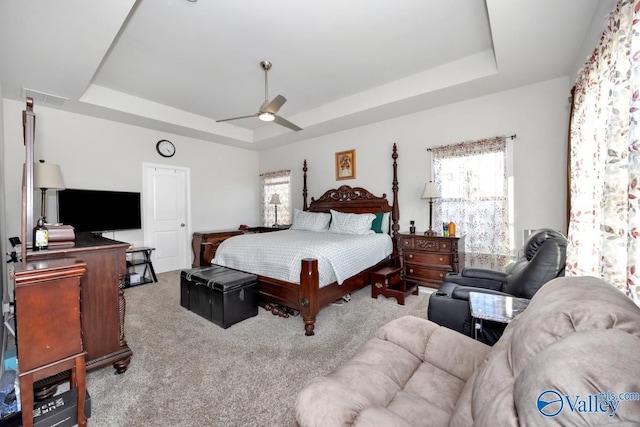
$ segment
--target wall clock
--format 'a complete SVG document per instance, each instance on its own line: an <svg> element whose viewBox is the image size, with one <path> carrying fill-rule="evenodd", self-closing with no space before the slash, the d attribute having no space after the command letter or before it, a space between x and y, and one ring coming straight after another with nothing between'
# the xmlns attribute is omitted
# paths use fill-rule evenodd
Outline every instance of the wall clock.
<svg viewBox="0 0 640 427"><path fill-rule="evenodd" d="M161 140L157 142L156 147L157 152L162 156L167 158L172 157L175 153L176 150L174 144L168 140Z"/></svg>

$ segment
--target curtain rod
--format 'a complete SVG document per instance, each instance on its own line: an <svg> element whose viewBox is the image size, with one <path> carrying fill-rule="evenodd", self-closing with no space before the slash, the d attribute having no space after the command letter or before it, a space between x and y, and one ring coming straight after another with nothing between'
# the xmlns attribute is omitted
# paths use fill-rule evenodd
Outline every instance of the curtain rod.
<svg viewBox="0 0 640 427"><path fill-rule="evenodd" d="M518 137L516 136L518 135L514 134L506 137L504 138L514 140ZM432 151L432 148L427 148L427 151Z"/></svg>

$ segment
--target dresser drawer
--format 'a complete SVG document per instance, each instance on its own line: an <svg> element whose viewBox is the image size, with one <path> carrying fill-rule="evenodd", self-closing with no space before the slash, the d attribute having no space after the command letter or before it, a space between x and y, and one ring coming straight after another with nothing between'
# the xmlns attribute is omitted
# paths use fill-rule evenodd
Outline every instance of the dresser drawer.
<svg viewBox="0 0 640 427"><path fill-rule="evenodd" d="M414 263L418 264L429 265L439 265L446 266L450 268L452 261L450 254L422 252L404 251L404 262L408 264Z"/></svg>
<svg viewBox="0 0 640 427"><path fill-rule="evenodd" d="M413 279L418 281L435 282L439 283L442 282L446 274L452 270L447 266L443 266L443 268L430 268L422 266L410 265L405 265L405 277L408 279Z"/></svg>

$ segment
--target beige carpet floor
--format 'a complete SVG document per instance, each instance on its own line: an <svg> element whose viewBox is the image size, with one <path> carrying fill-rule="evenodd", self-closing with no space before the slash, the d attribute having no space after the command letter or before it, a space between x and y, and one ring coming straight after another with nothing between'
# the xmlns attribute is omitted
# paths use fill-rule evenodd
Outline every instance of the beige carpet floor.
<svg viewBox="0 0 640 427"><path fill-rule="evenodd" d="M395 318L409 314L427 318L428 293L408 297L405 306L398 305L394 298L371 299L369 286L354 293L350 302L323 308L317 318L315 336L305 337L301 317L280 318L260 308L257 316L236 324L225 330L180 306L179 271L158 274L159 282L126 289L126 339L134 354L128 372L116 376L111 366L89 373L87 382L92 402L91 427L139 426L288 426L296 425L293 410L296 394L309 379L329 372L349 357L383 324Z"/></svg>

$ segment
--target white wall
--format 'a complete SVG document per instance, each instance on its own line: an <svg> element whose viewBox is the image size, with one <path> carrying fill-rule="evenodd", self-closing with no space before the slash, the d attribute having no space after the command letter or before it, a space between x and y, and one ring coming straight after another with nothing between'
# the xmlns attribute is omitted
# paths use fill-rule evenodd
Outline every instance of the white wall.
<svg viewBox="0 0 640 427"><path fill-rule="evenodd" d="M8 242L8 238L14 235L8 235L6 229L6 214L4 214L6 205L5 190L4 186L0 185L0 212L4 213L0 216L0 252L3 254L9 252L10 246ZM9 300L7 289L8 277L6 273L5 263L4 258L0 263L0 281L2 284L2 295L0 298L3 302ZM0 119L0 165L4 165L4 160L5 156L4 151L5 142L4 133L4 122ZM0 169L0 177L2 183L6 182L6 173L4 167ZM0 118L3 117L3 103L0 102ZM2 99L2 84L0 80L0 99Z"/></svg>
<svg viewBox="0 0 640 427"><path fill-rule="evenodd" d="M192 231L236 229L240 223L257 224L259 215L258 174L258 153L228 146L63 111L36 104L33 109L36 116L35 158L60 165L66 187L128 191L142 191L142 162L190 168L191 177L191 227ZM6 209L3 216L6 220L6 230L9 236L20 235L21 177L25 154L22 133L22 113L26 103L4 99L4 190L6 194ZM168 159L160 157L154 148L159 139L169 139L176 145L176 155ZM106 236L137 244L143 244L143 231L128 231ZM57 219L56 192L50 191L47 200L47 217L50 223ZM40 197L34 197L36 213L40 210Z"/></svg>
<svg viewBox="0 0 640 427"><path fill-rule="evenodd" d="M345 184L364 187L376 194L386 193L391 199L392 164L391 153L393 142L398 144L398 167L400 218L400 230L408 230L410 220L415 220L418 230L426 230L428 226L428 205L420 196L430 173L428 147L501 135L518 134L514 142L515 228L516 248L522 245L522 229L549 227L566 232L566 189L567 133L569 109L568 98L569 79L565 77L461 102L366 126L262 152L260 156L260 172L288 168L292 169L294 207L302 208L302 161L308 159L308 181L309 197L319 197L325 190ZM342 181L335 181L334 156L336 152L356 148L357 179Z"/></svg>
<svg viewBox="0 0 640 427"><path fill-rule="evenodd" d="M575 63L570 72L570 85L573 86L578 72L587 61L600 41L605 25L605 19L616 7L618 0L599 0L597 8L594 14L589 28L584 38L583 43L576 57Z"/></svg>

